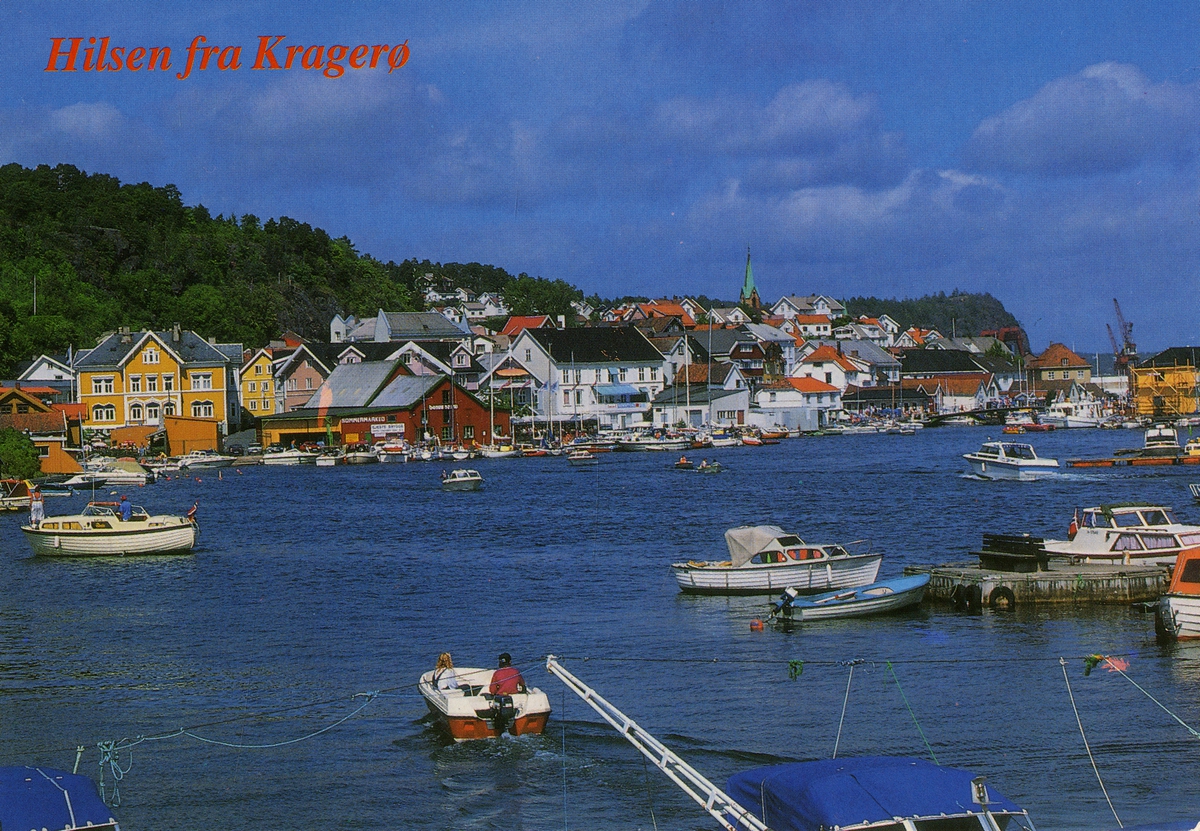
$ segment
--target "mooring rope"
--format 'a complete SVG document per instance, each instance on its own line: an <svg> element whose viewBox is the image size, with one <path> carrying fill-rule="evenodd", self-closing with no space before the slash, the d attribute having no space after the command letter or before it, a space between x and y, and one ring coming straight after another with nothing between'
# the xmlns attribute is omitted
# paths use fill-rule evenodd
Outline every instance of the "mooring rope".
<svg viewBox="0 0 1200 831"><path fill-rule="evenodd" d="M1066 669L1067 663L1065 659L1060 657L1060 664L1072 706L1083 741L1097 779L1110 809L1119 827L1124 827L1107 792L1087 739L1073 694Z"/></svg>
<svg viewBox="0 0 1200 831"><path fill-rule="evenodd" d="M920 725L915 713L910 705L897 677L891 662L889 661L886 665L888 670L891 674L903 701L921 737L923 742L931 757L934 764L939 764L932 748Z"/></svg>
<svg viewBox="0 0 1200 831"><path fill-rule="evenodd" d="M847 708L851 685L855 666L863 661L860 660L848 661L849 671L842 709L834 748L832 758L836 759L845 716Z"/></svg>
<svg viewBox="0 0 1200 831"><path fill-rule="evenodd" d="M1151 694L1130 677L1122 668L1105 657L1106 667L1118 673L1127 680L1137 689L1188 731L1193 737L1200 738L1200 732L1189 725Z"/></svg>

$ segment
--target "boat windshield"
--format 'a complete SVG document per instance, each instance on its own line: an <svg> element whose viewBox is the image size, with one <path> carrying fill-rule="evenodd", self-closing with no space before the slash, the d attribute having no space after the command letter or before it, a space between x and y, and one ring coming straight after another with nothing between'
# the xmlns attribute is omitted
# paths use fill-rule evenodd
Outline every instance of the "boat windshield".
<svg viewBox="0 0 1200 831"><path fill-rule="evenodd" d="M1141 511L1145 526L1157 526L1173 524L1175 520L1168 511L1164 509L1155 508Z"/></svg>
<svg viewBox="0 0 1200 831"><path fill-rule="evenodd" d="M1032 446L1026 444L1005 444L1004 449L1007 456L1020 459L1036 459Z"/></svg>

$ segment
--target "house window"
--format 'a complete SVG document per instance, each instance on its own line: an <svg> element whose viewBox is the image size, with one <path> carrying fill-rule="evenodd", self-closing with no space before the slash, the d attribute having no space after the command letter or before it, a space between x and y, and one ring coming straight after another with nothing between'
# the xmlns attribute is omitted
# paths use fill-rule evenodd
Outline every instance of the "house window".
<svg viewBox="0 0 1200 831"><path fill-rule="evenodd" d="M571 402L570 399L570 390L564 390L563 394L564 398L563 400L564 406L569 406Z"/></svg>
<svg viewBox="0 0 1200 831"><path fill-rule="evenodd" d="M92 382L92 390L93 394L109 393L113 393L113 377L110 376L106 377L93 377Z"/></svg>
<svg viewBox="0 0 1200 831"><path fill-rule="evenodd" d="M197 418L212 418L214 411L213 402L207 401L197 401L192 403L191 408L192 417Z"/></svg>
<svg viewBox="0 0 1200 831"><path fill-rule="evenodd" d="M1055 379L1055 371L1051 370L1046 372L1046 376L1047 380L1051 380Z"/></svg>
<svg viewBox="0 0 1200 831"><path fill-rule="evenodd" d="M1084 378L1084 371L1082 370L1078 370L1077 373L1077 378L1081 379Z"/></svg>
<svg viewBox="0 0 1200 831"><path fill-rule="evenodd" d="M650 377L652 381L658 381L658 367L650 367Z"/></svg>
<svg viewBox="0 0 1200 831"><path fill-rule="evenodd" d="M527 362L531 361L532 354L531 353L531 349L527 348L525 351L525 361Z"/></svg>
<svg viewBox="0 0 1200 831"><path fill-rule="evenodd" d="M253 373L256 375L261 375L263 368L261 364L256 364L254 368L255 372Z"/></svg>
<svg viewBox="0 0 1200 831"><path fill-rule="evenodd" d="M174 374L164 374L162 377L164 391L172 391L174 388Z"/></svg>
<svg viewBox="0 0 1200 831"><path fill-rule="evenodd" d="M256 399L251 399L249 402L249 409L253 411L257 411L257 403L258 403Z"/></svg>
<svg viewBox="0 0 1200 831"><path fill-rule="evenodd" d="M164 404L163 411L164 415L169 416L174 416L176 412L175 405L173 401L168 401Z"/></svg>
<svg viewBox="0 0 1200 831"><path fill-rule="evenodd" d="M111 404L103 405L97 404L92 409L92 415L93 421L116 421L115 406Z"/></svg>
<svg viewBox="0 0 1200 831"><path fill-rule="evenodd" d="M130 408L130 420L132 421L139 422L143 420L143 407L139 404L133 404Z"/></svg>
<svg viewBox="0 0 1200 831"><path fill-rule="evenodd" d="M305 389L309 390L313 389L312 384L313 379L310 377L305 377Z"/></svg>
<svg viewBox="0 0 1200 831"><path fill-rule="evenodd" d="M212 373L190 373L191 388L194 390L208 390L212 389Z"/></svg>
<svg viewBox="0 0 1200 831"><path fill-rule="evenodd" d="M562 382L565 384L570 382L570 376L569 378L570 370L568 369L562 369Z"/></svg>
<svg viewBox="0 0 1200 831"><path fill-rule="evenodd" d="M627 380L627 369L623 367L619 369L618 374L619 380L623 382Z"/></svg>
<svg viewBox="0 0 1200 831"><path fill-rule="evenodd" d="M769 401L774 403L777 399L777 393L773 392L769 392Z"/></svg>
<svg viewBox="0 0 1200 831"><path fill-rule="evenodd" d="M575 405L582 405L582 391L577 389L575 391Z"/></svg>
<svg viewBox="0 0 1200 831"><path fill-rule="evenodd" d="M151 402L146 405L145 411L147 420L150 421L157 422L160 416L160 405L156 402Z"/></svg>
<svg viewBox="0 0 1200 831"><path fill-rule="evenodd" d="M450 406L452 403L452 390L443 390L441 394L441 400L443 406Z"/></svg>
<svg viewBox="0 0 1200 831"><path fill-rule="evenodd" d="M131 375L129 378L129 392L133 393L137 393L141 392L141 376L137 375Z"/></svg>
<svg viewBox="0 0 1200 831"><path fill-rule="evenodd" d="M828 383L832 383L832 373L830 372L826 372L825 375L825 382Z"/></svg>
<svg viewBox="0 0 1200 831"><path fill-rule="evenodd" d="M148 347L143 351L142 358L144 364L158 364L160 361L160 353L156 348Z"/></svg>
<svg viewBox="0 0 1200 831"><path fill-rule="evenodd" d="M263 399L260 409L264 412L268 412L268 413L273 411L273 402L269 399Z"/></svg>
<svg viewBox="0 0 1200 831"><path fill-rule="evenodd" d="M261 391L266 393L270 392L270 387L271 381L265 380L261 382Z"/></svg>
<svg viewBox="0 0 1200 831"><path fill-rule="evenodd" d="M158 392L158 375L147 375L145 378L147 392Z"/></svg>
<svg viewBox="0 0 1200 831"><path fill-rule="evenodd" d="M452 432L452 428L449 426L445 426L441 428L440 435L442 441L447 442L451 441L453 437Z"/></svg>
<svg viewBox="0 0 1200 831"><path fill-rule="evenodd" d="M646 367L639 367L638 372L638 381L646 381Z"/></svg>
<svg viewBox="0 0 1200 831"><path fill-rule="evenodd" d="M475 429L473 425L465 425L463 428L463 440L473 440L475 436Z"/></svg>
<svg viewBox="0 0 1200 831"><path fill-rule="evenodd" d="M252 393L257 392L257 381L250 381L248 384L248 391Z"/></svg>

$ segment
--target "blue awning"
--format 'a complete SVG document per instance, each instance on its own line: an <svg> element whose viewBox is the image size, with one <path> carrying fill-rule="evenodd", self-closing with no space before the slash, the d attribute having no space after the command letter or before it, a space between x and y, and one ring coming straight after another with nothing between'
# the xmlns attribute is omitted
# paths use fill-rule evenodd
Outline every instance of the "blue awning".
<svg viewBox="0 0 1200 831"><path fill-rule="evenodd" d="M595 391L597 395L611 396L634 395L642 394L642 391L628 384L603 384L594 386Z"/></svg>
<svg viewBox="0 0 1200 831"><path fill-rule="evenodd" d="M932 817L980 812L980 806L973 803L971 780L976 776L968 771L937 766L919 759L903 757L862 757L777 765L734 774L727 782L726 793L755 814L776 831L810 831L904 818ZM988 786L989 810L996 813L1020 813L1022 809Z"/></svg>
<svg viewBox="0 0 1200 831"><path fill-rule="evenodd" d="M70 829L94 826L101 828L114 828L117 822L108 808L100 798L94 783L86 777L48 768L22 767L1 767L0 772L0 827L7 829Z"/></svg>

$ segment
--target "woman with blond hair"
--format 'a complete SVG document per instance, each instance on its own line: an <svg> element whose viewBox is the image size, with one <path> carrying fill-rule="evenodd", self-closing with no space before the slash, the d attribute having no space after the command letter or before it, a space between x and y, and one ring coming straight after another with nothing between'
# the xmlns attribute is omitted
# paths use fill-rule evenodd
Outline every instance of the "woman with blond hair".
<svg viewBox="0 0 1200 831"><path fill-rule="evenodd" d="M456 673L449 653L444 652L439 655L433 678L435 684L438 690L447 690L458 689L459 685Z"/></svg>

